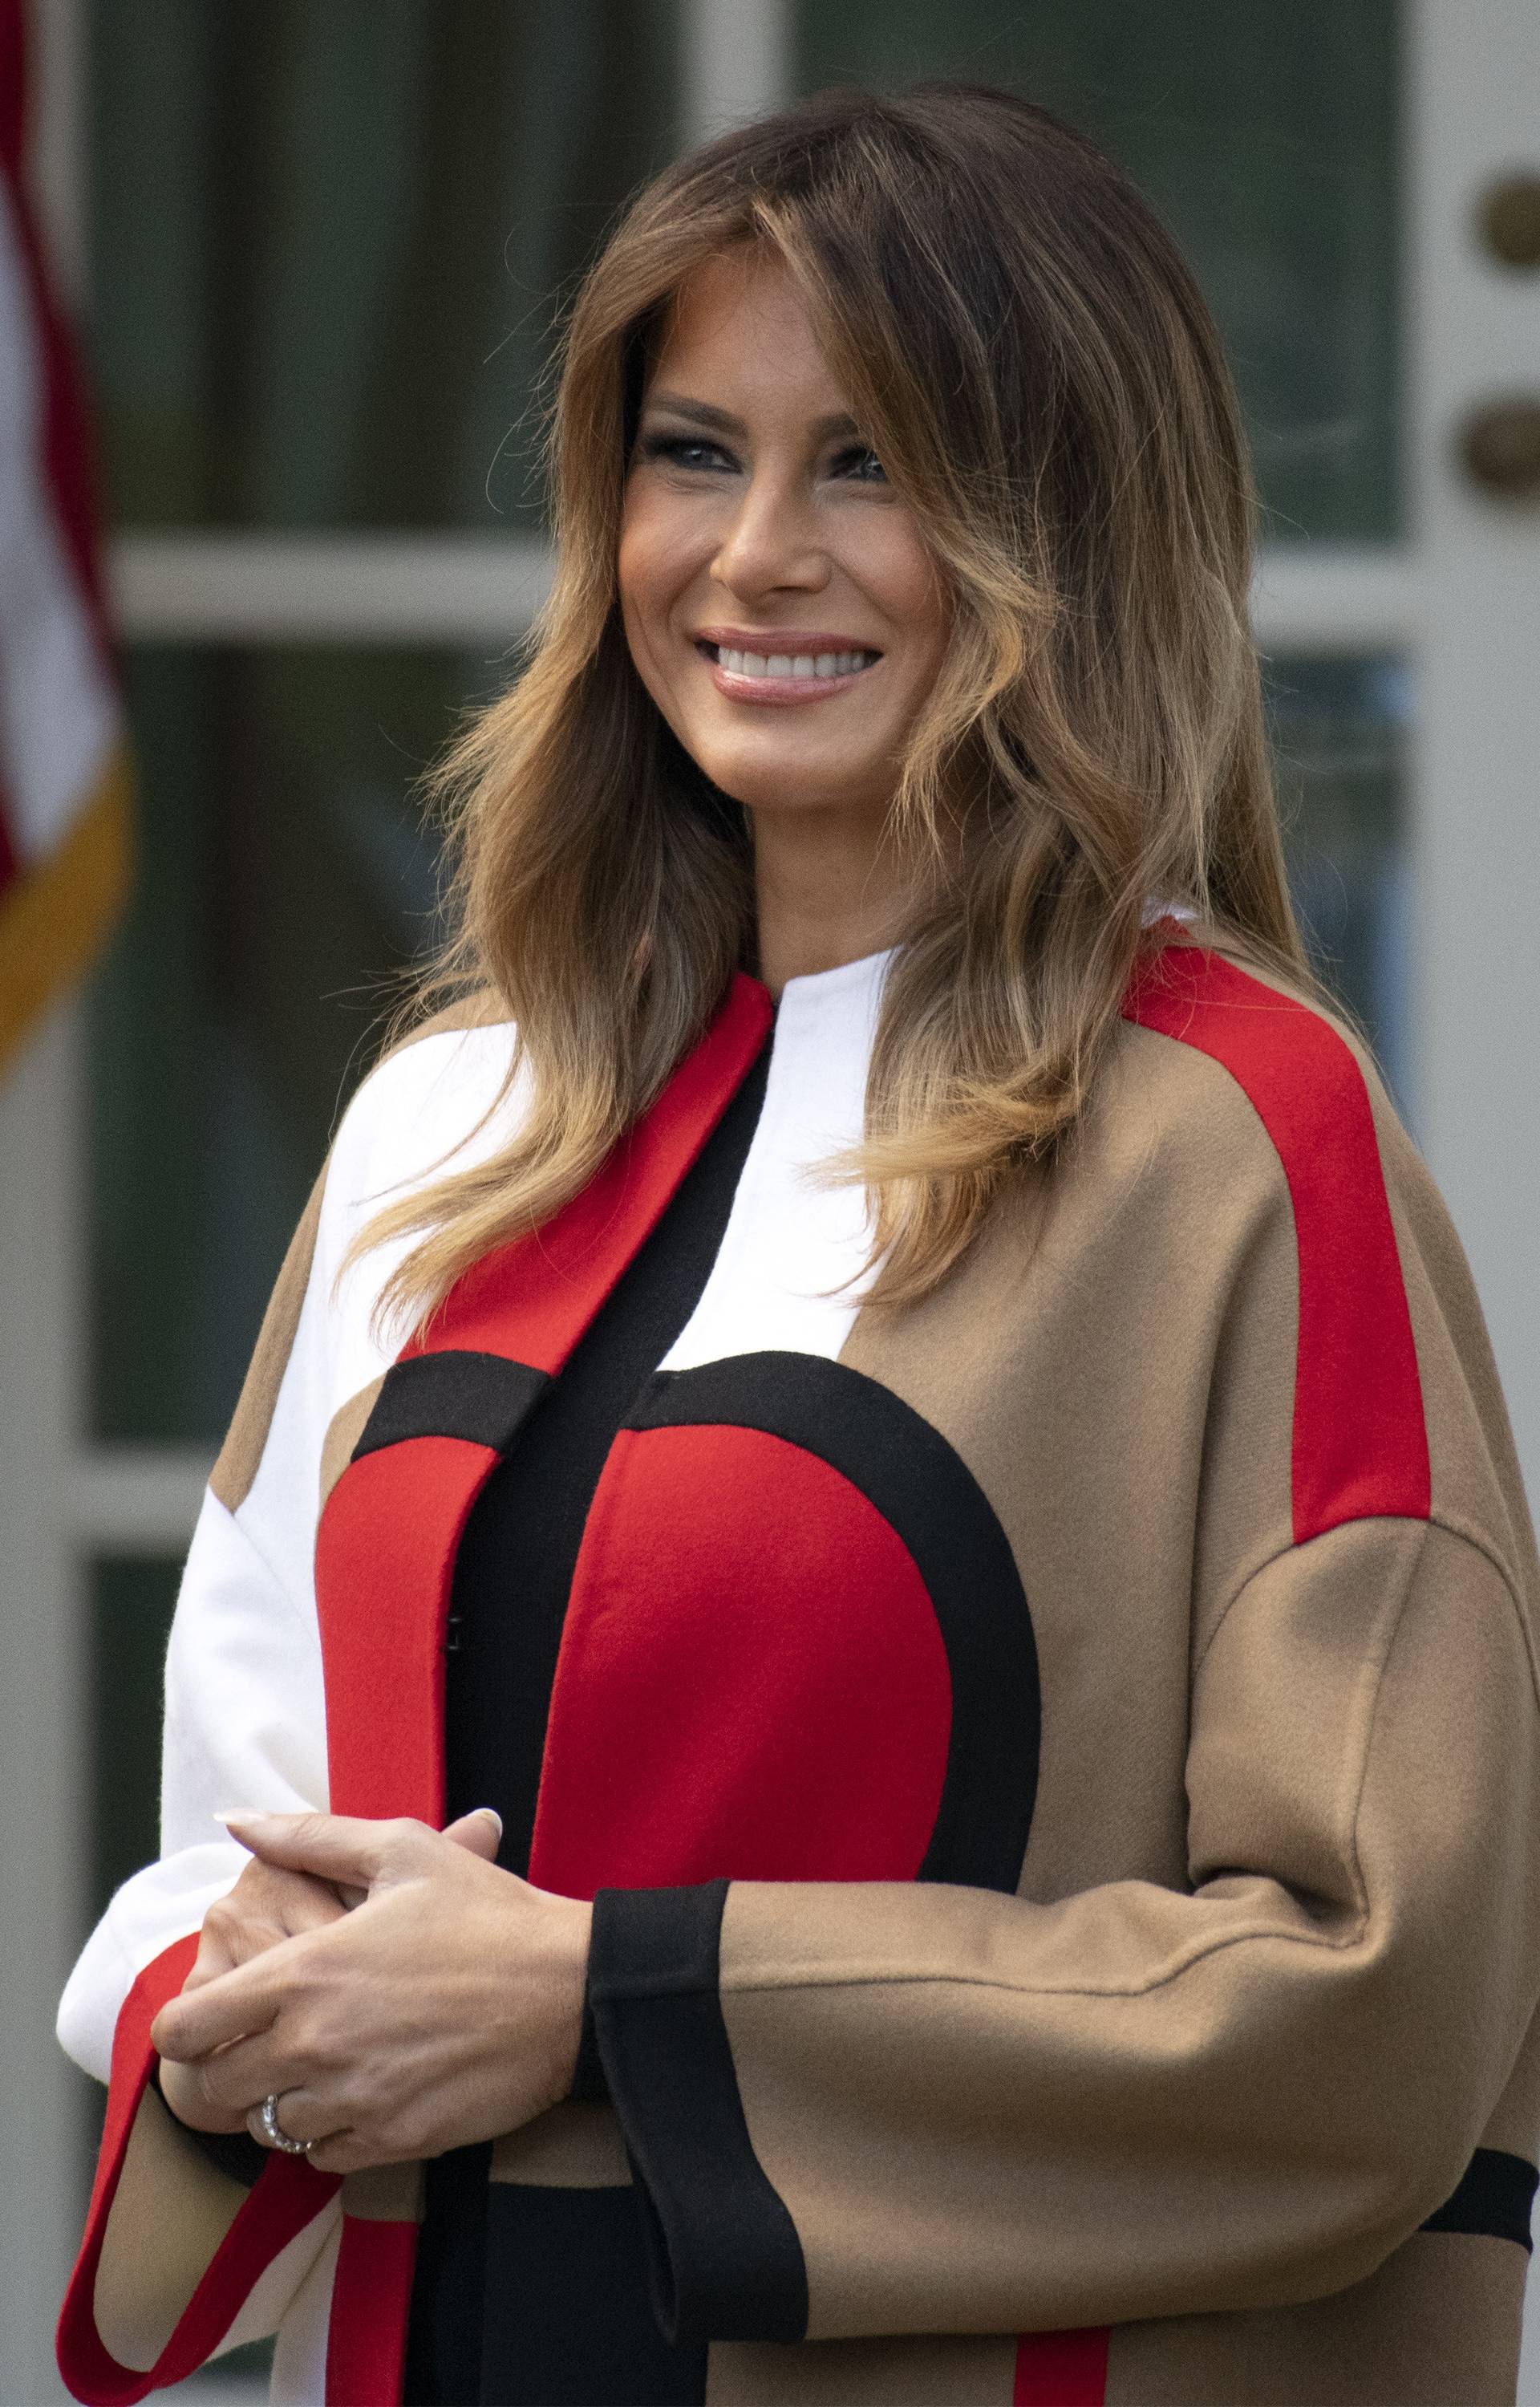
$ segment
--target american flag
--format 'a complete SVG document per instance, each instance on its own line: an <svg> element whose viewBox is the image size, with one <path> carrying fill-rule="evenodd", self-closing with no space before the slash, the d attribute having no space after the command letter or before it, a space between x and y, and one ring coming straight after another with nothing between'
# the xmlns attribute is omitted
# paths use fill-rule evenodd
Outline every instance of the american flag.
<svg viewBox="0 0 1540 2407"><path fill-rule="evenodd" d="M50 287L23 176L26 109L21 0L0 0L0 1068L48 1002L85 967L116 918L129 878L132 813L122 719L100 587L83 399L67 326Z"/></svg>

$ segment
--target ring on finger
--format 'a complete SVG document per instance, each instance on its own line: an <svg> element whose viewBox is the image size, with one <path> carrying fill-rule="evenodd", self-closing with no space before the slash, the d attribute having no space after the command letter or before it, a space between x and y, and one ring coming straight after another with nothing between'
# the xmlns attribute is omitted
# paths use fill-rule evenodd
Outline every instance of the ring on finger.
<svg viewBox="0 0 1540 2407"><path fill-rule="evenodd" d="M264 2144L279 2152L290 2155L307 2155L313 2143L297 2140L285 2131L279 2120L278 2111L281 2093L268 2093L258 2111Z"/></svg>

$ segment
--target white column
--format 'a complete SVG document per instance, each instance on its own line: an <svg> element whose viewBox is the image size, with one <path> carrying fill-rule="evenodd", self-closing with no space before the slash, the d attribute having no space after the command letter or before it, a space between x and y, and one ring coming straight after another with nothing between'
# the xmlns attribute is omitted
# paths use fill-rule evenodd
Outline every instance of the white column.
<svg viewBox="0 0 1540 2407"><path fill-rule="evenodd" d="M1407 381L1410 504L1425 602L1414 794L1420 986L1420 1117L1431 1161L1472 1260L1506 1391L1533 1503L1540 1501L1540 512L1490 498L1470 483L1456 449L1465 413L1491 396L1540 393L1540 275L1505 269L1483 253L1474 212L1486 183L1505 169L1540 167L1540 11L1520 0L1416 0L1407 10ZM1519 2393L1522 2407L1540 2407L1540 2286L1532 2277Z"/></svg>
<svg viewBox="0 0 1540 2407"><path fill-rule="evenodd" d="M681 144L686 150L734 124L772 111L790 95L792 33L792 0L686 0L681 13Z"/></svg>
<svg viewBox="0 0 1540 2407"><path fill-rule="evenodd" d="M74 1002L51 1013L0 1087L0 2399L36 2407L64 2396L52 2363L52 2330L79 2229L86 2113L100 2110L100 2095L62 2057L51 2027L59 1991L82 1937L87 1772L83 1725L82 1572L66 1535L65 1487L76 1439L84 1332L78 1264L83 1179L78 1155L81 1013Z"/></svg>
<svg viewBox="0 0 1540 2407"><path fill-rule="evenodd" d="M1526 392L1540 401L1540 274L1504 269L1479 248L1473 213L1487 180L1518 165L1540 168L1540 11L1522 0L1420 0L1408 10L1408 385L1412 525L1426 601L1414 800L1421 974L1420 1115L1432 1162L1475 1265L1533 1498L1540 1498L1540 509L1506 505L1477 491L1458 461L1458 430L1468 409L1492 395Z"/></svg>
<svg viewBox="0 0 1540 2407"><path fill-rule="evenodd" d="M85 1759L85 1564L69 1535L66 1493L81 1431L86 1343L82 1011L73 1000L51 1011L0 1081L0 2400L38 2407L66 2397L53 2364L53 2329L79 2231L89 2117L100 2115L100 2093L62 2057L52 2031L58 1994L84 1932L89 1768ZM86 290L85 16L81 0L31 0L26 21L31 58L29 178L59 289L78 307Z"/></svg>

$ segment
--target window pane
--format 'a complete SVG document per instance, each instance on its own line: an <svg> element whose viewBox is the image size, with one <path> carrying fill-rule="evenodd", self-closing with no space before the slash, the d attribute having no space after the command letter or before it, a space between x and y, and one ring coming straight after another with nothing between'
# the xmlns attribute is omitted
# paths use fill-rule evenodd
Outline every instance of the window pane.
<svg viewBox="0 0 1540 2407"><path fill-rule="evenodd" d="M398 0L379 8L339 0L210 7L207 0L92 0L93 365L110 510L120 524L473 525L526 520L534 503L525 417L547 348L553 293L570 285L618 202L672 150L676 0L592 0L581 8L548 0L488 8L473 0Z"/></svg>
<svg viewBox="0 0 1540 2407"><path fill-rule="evenodd" d="M1413 1109L1409 892L1406 812L1406 767L1411 734L1411 681L1405 664L1394 658L1276 660L1268 664L1268 703L1293 896L1319 972L1363 1028L1404 1111Z"/></svg>
<svg viewBox="0 0 1540 2407"><path fill-rule="evenodd" d="M228 1421L276 1264L324 1155L338 1108L397 992L392 979L422 947L433 927L436 862L414 789L423 768L441 753L467 695L490 692L506 674L496 662L452 654L332 649L180 650L143 648L129 656L128 693L141 792L141 872L133 906L94 984L92 1015L96 1431L106 1438L215 1443Z"/></svg>
<svg viewBox="0 0 1540 2407"><path fill-rule="evenodd" d="M1029 8L993 0L799 0L796 12L799 88L853 80L892 86L930 75L1001 84L1055 109L1109 144L1168 219L1193 260L1225 337L1245 399L1272 536L1386 534L1398 527L1396 442L1396 10L1392 0L1293 0L1292 7L1236 8L1230 0L1178 0L1155 9L1130 0L1038 0Z"/></svg>
<svg viewBox="0 0 1540 2407"><path fill-rule="evenodd" d="M100 1915L113 1893L131 1873L159 1855L159 1787L164 1654L180 1576L179 1563L156 1560L107 1560L93 1566L92 1640L89 1654L92 1687L91 1765L92 1787L92 1921Z"/></svg>

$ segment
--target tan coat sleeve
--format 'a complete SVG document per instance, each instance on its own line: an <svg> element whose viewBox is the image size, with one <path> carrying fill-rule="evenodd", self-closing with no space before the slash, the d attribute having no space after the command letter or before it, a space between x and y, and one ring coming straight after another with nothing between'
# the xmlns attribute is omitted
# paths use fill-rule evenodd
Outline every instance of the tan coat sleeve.
<svg viewBox="0 0 1540 2407"><path fill-rule="evenodd" d="M1354 1521L1277 1557L1245 1583L1194 1674L1188 1772L1191 1892L1115 1882L1045 1906L979 1890L903 1885L760 1885L600 1897L592 1983L600 2046L654 2221L664 2320L678 2331L718 2339L1024 2330L1310 2299L1363 2277L1451 2194L1466 2167L1534 2012L1540 1955L1540 1720L1526 1629L1505 1580L1479 1546L1431 1521Z"/></svg>

